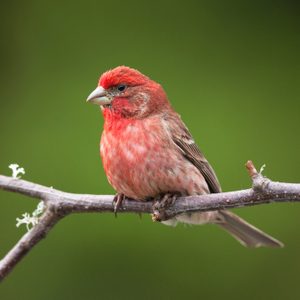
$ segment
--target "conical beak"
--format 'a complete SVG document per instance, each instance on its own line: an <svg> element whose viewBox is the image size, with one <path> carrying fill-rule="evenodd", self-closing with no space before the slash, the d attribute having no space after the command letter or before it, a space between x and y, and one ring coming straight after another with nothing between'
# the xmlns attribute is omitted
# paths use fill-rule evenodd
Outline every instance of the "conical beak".
<svg viewBox="0 0 300 300"><path fill-rule="evenodd" d="M110 103L111 101L111 100L108 96L107 92L102 86L98 86L88 97L86 101L90 103L92 103L100 105L105 105Z"/></svg>

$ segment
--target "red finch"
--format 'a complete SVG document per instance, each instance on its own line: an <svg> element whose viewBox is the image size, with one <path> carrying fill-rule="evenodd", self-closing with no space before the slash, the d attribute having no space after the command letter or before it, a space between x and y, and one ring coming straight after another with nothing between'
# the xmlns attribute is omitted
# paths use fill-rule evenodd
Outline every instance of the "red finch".
<svg viewBox="0 0 300 300"><path fill-rule="evenodd" d="M120 199L124 196L141 201L156 198L164 194L169 194L187 196L221 192L221 188L214 171L195 143L190 133L178 114L173 109L161 85L134 69L122 65L101 75L97 88L88 96L87 101L101 106L105 122L100 145L100 151L104 167L108 180L118 194ZM256 228L234 214L226 210L220 211L185 213L163 223L171 225L181 222L192 224L214 223L225 229L242 244L249 247L281 247L282 243Z"/></svg>

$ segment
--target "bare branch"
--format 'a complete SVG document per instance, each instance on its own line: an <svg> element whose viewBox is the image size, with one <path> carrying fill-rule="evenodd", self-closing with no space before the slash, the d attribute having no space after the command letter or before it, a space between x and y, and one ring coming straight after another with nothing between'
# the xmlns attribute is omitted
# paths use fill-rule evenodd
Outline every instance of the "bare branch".
<svg viewBox="0 0 300 300"><path fill-rule="evenodd" d="M113 202L114 196L108 195L97 195L66 193L52 188L33 183L28 181L0 175L0 189L17 193L39 199L44 201L46 208L37 225L24 235L20 240L8 253L0 262L0 281L5 278L8 274L23 257L44 237L61 218L71 213L98 212L114 212L114 207ZM159 220L171 218L178 214L186 212L205 211L225 209L248 206L274 202L287 202L300 201L300 184L274 182L263 176L256 169L251 161L247 161L246 167L252 180L253 184L251 189L220 193L195 196L183 197L178 198L174 205L168 208L160 215L160 211L154 211ZM153 213L152 201L144 202L125 199L122 204L119 210L120 213L128 212L141 213Z"/></svg>

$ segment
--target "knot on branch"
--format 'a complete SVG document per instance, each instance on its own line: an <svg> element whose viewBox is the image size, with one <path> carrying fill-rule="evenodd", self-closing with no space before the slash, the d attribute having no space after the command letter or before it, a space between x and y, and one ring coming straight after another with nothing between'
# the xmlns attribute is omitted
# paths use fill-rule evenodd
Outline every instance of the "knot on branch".
<svg viewBox="0 0 300 300"><path fill-rule="evenodd" d="M253 163L250 159L246 164L246 167L250 176L252 180L252 187L255 192L260 192L267 191L268 189L269 183L272 181L262 175L262 171L258 172Z"/></svg>

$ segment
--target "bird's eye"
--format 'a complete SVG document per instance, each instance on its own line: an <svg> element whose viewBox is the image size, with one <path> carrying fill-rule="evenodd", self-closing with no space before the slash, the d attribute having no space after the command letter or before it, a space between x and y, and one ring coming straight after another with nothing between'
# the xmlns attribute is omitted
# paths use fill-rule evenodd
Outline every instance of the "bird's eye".
<svg viewBox="0 0 300 300"><path fill-rule="evenodd" d="M121 84L117 86L118 91L122 91L121 92L125 90L126 89L126 85L122 84Z"/></svg>

